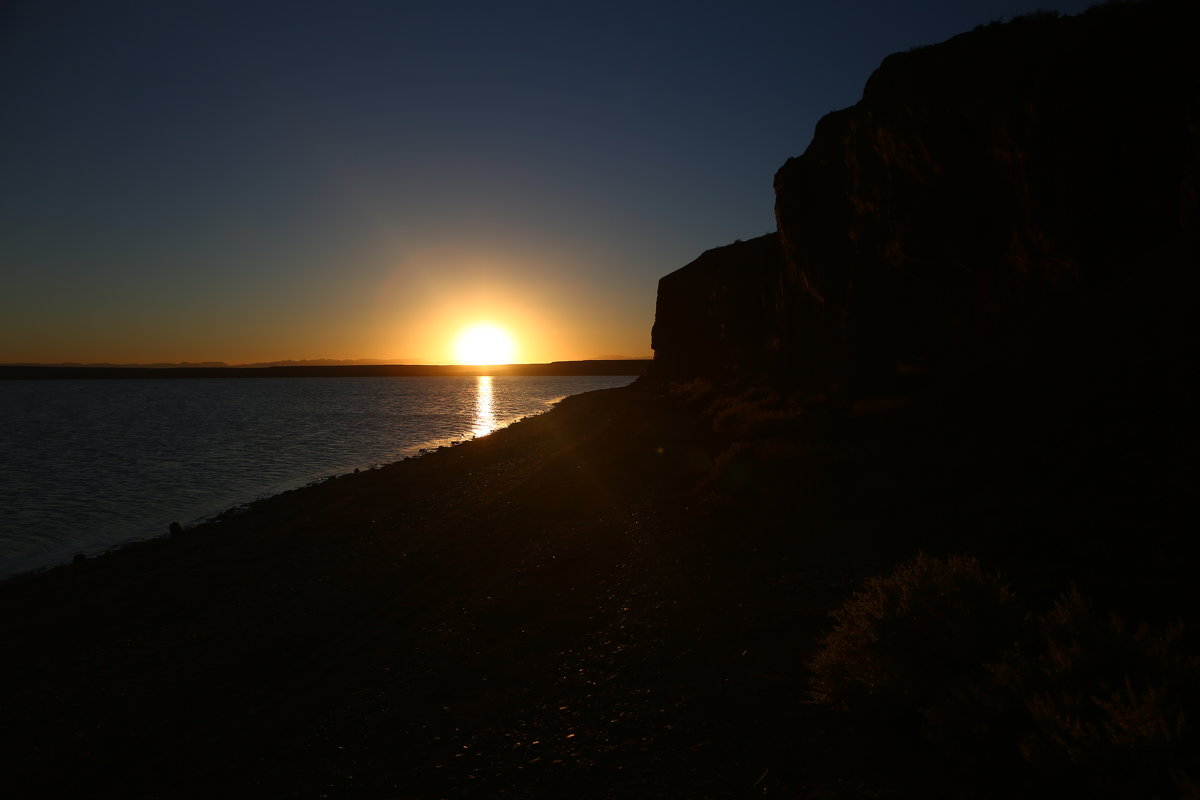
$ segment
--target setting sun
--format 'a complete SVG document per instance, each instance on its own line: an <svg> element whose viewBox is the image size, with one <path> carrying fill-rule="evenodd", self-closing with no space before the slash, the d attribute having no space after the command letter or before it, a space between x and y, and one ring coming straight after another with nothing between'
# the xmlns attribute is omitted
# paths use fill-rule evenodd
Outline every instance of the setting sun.
<svg viewBox="0 0 1200 800"><path fill-rule="evenodd" d="M476 365L488 365L512 363L515 355L515 347L512 337L503 329L488 323L480 323L466 329L455 339L454 352L456 361L461 364Z"/></svg>

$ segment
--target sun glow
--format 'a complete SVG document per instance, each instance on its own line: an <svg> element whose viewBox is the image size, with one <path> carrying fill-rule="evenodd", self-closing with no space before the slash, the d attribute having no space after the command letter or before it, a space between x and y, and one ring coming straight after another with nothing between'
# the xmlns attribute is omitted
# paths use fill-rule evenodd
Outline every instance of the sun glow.
<svg viewBox="0 0 1200 800"><path fill-rule="evenodd" d="M456 361L461 364L472 365L488 365L513 363L515 353L515 347L512 337L504 330L490 323L478 323L461 332L455 341L454 352Z"/></svg>

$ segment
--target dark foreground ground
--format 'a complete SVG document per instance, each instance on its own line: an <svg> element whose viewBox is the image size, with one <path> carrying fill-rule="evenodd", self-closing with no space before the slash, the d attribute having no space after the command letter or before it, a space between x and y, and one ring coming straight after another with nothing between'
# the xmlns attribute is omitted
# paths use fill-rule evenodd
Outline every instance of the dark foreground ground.
<svg viewBox="0 0 1200 800"><path fill-rule="evenodd" d="M930 409L907 417L884 400L845 410L815 400L781 415L746 395L722 405L704 384L665 391L636 386L568 398L555 410L478 441L263 501L248 511L161 541L0 585L0 794L10 797L482 797L831 797L989 795L997 776L965 776L902 729L870 726L808 701L808 661L837 608L863 580L917 553L976 555L1036 605L1072 584L1151 623L1189 617L1196 606L1191 560L1173 528L1188 475L1150 445L1135 453L1129 444L1160 433L1152 420L1117 419L1101 454L1089 426L1047 425L1031 432L1026 421L970 421Z"/></svg>

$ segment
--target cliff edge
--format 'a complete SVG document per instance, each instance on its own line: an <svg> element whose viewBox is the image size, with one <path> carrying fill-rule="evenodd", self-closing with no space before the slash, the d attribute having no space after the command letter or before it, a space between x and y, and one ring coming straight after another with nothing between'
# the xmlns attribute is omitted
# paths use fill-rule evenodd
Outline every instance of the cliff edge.
<svg viewBox="0 0 1200 800"><path fill-rule="evenodd" d="M869 80L860 103L822 118L804 155L787 160L775 176L778 243L766 238L711 251L660 282L654 341L659 374L674 377L768 369L777 380L865 387L901 368L950 372L1050 358L1091 358L1098 369L1179 347L1195 281L1200 221L1200 10L1188 2L1110 3L1073 18L1046 12L982 27L943 43L889 56Z"/></svg>

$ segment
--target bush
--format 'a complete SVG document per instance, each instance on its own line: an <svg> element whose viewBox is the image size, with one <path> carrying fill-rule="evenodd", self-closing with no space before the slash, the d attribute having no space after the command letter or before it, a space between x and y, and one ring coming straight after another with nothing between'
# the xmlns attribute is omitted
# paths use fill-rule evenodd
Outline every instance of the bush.
<svg viewBox="0 0 1200 800"><path fill-rule="evenodd" d="M730 495L742 495L748 492L769 495L780 490L778 483L790 481L795 473L785 468L798 458L801 451L797 445L786 440L774 439L759 439L752 441L737 441L725 448L711 463L705 485Z"/></svg>
<svg viewBox="0 0 1200 800"><path fill-rule="evenodd" d="M1028 713L1029 731L1020 742L1020 751L1034 768L1084 781L1093 793L1135 797L1159 796L1172 781L1182 788L1195 770L1196 736L1188 726L1200 707L1197 695L1200 676L1197 659L1184 657L1180 650L1181 626L1153 632L1146 625L1132 626L1117 614L1101 614L1074 588L1060 597L1050 612L1039 618L1031 640L996 670L997 680Z"/></svg>
<svg viewBox="0 0 1200 800"><path fill-rule="evenodd" d="M896 568L889 576L868 578L863 589L833 614L835 626L822 640L820 649L809 665L813 673L811 696L815 701L870 715L894 718L927 709L952 697L975 694L975 687L991 683L986 664L999 661L1004 650L1012 646L1018 636L1023 615L1009 589L998 576L985 574L976 559L960 555L944 560L920 555Z"/></svg>
<svg viewBox="0 0 1200 800"><path fill-rule="evenodd" d="M778 395L766 388L756 387L741 392L735 395L726 395L718 398L711 404L706 413L712 422L712 429L714 433L743 438L755 436L770 426L774 422L794 416L795 412L782 407Z"/></svg>
<svg viewBox="0 0 1200 800"><path fill-rule="evenodd" d="M709 380L702 378L694 378L685 382L669 384L666 389L667 395L676 401L686 406L691 406L708 403L717 391L717 387Z"/></svg>
<svg viewBox="0 0 1200 800"><path fill-rule="evenodd" d="M920 554L885 577L874 577L834 614L835 624L811 662L813 699L877 720L894 722L906 717L943 755L952 750L966 780L973 780L970 770L984 766L1030 788L1072 796L1139 798L1170 797L1200 798L1200 740L1193 721L1200 713L1200 660L1183 655L1181 626L1154 631L1145 625L1131 625L1117 614L1102 614L1074 588L1061 596L1046 615L1024 615L1000 577L984 573L975 558L957 557L943 561Z"/></svg>

